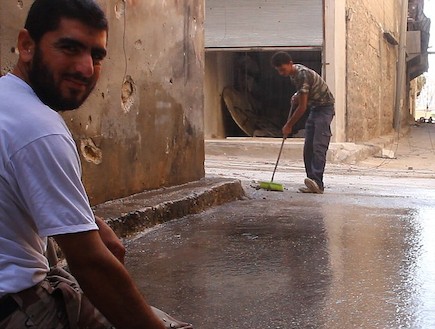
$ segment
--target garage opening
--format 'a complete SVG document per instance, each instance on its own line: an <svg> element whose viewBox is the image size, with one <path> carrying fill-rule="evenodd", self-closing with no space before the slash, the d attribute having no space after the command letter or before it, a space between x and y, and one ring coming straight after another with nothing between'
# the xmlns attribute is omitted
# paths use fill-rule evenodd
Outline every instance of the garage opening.
<svg viewBox="0 0 435 329"><path fill-rule="evenodd" d="M230 51L226 50L208 50L205 55L205 139L236 137L282 137L281 129L287 119L290 108L290 100L295 91L288 78L279 76L275 69L271 66L270 61L273 54L280 49L260 50L239 50L235 49ZM286 50L292 56L294 63L302 64L322 74L322 53L321 48L308 47ZM300 120L295 133L290 137L303 137L304 120Z"/></svg>

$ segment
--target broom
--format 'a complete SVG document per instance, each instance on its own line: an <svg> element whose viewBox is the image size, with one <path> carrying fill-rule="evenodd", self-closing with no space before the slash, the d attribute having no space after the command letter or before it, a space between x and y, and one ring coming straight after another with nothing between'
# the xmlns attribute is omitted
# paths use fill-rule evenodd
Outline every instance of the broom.
<svg viewBox="0 0 435 329"><path fill-rule="evenodd" d="M286 137L283 137L277 160L273 172L272 177L270 182L262 181L259 182L259 187L266 190L273 191L284 191L284 188L282 184L277 183L273 182L274 177L282 151Z"/></svg>
<svg viewBox="0 0 435 329"><path fill-rule="evenodd" d="M284 191L284 188L282 184L277 183L273 182L274 177L282 151L286 137L287 136L283 136L283 138L274 170L272 176L271 180L270 182L262 181L259 182L259 187L266 190L273 191ZM287 121L291 118L295 109L296 104L293 100L293 97L291 103L291 104L288 116Z"/></svg>

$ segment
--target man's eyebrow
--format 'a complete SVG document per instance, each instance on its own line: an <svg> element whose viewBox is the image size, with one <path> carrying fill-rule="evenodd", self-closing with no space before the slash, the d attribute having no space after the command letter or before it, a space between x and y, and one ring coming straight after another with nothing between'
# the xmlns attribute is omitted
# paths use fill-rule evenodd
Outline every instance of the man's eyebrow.
<svg viewBox="0 0 435 329"><path fill-rule="evenodd" d="M54 43L54 45L60 47L68 45L69 46L74 46L80 48L85 49L86 47L83 43L73 38L66 37L62 37L64 38L61 38Z"/></svg>
<svg viewBox="0 0 435 329"><path fill-rule="evenodd" d="M81 42L73 38L65 37L58 39L54 44L54 45L58 47L69 46L73 46L82 49L87 49L87 46ZM101 47L92 47L91 50L92 54L98 54L99 56L104 57L107 55L107 51L105 48Z"/></svg>

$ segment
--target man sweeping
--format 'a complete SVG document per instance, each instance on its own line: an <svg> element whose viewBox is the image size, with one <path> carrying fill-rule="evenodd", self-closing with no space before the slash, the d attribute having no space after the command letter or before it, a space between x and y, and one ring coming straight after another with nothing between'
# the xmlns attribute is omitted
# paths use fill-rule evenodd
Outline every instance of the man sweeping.
<svg viewBox="0 0 435 329"><path fill-rule="evenodd" d="M335 114L334 105L334 97L322 77L314 71L300 64L294 64L290 55L285 52L279 52L272 55L271 64L281 76L290 77L292 83L296 88L296 92L292 97L291 101L292 105L295 109L281 130L285 138L291 134L295 125L303 116L306 111L310 111L305 126L305 139L303 155L305 168L307 176L304 182L306 186L299 188L299 192L322 194L324 190L323 176L326 163L326 154L329 147L331 132L330 125Z"/></svg>

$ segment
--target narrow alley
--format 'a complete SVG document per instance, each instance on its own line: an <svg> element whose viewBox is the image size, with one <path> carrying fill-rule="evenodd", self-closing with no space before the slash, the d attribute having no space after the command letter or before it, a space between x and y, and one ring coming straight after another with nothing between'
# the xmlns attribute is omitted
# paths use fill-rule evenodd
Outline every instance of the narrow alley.
<svg viewBox="0 0 435 329"><path fill-rule="evenodd" d="M275 192L258 189L257 180L269 180L276 159L251 160L213 156L206 158L206 174L240 179L246 192L246 198L159 225L128 241L127 265L150 303L181 319L191 322L197 329L231 328L435 328L435 153L434 149L435 125L412 127L410 135L403 137L394 148L395 159L373 157L353 165L328 165L325 179L327 186L323 195L301 194L296 191L304 179L303 165L300 159L288 160L279 165L275 180L285 185L285 192Z"/></svg>

